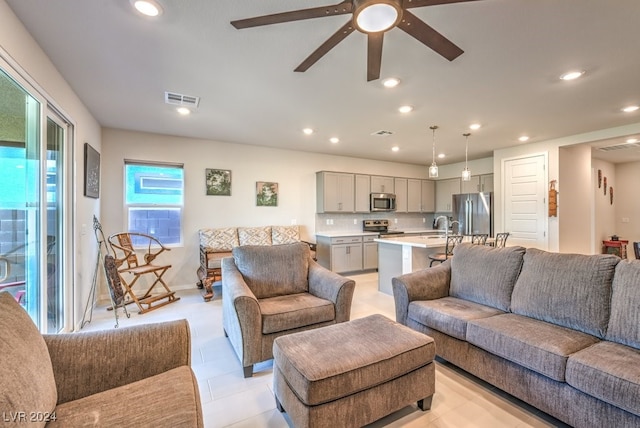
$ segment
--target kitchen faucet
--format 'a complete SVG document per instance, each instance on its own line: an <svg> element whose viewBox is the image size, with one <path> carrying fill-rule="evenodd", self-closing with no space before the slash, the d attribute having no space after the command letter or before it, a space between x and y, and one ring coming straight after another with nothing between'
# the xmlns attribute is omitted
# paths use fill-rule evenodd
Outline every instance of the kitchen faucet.
<svg viewBox="0 0 640 428"><path fill-rule="evenodd" d="M444 219L445 221L445 238L449 237L448 236L449 223L448 225L449 218L446 216L442 216L442 215L435 218L434 222L437 226L440 219Z"/></svg>
<svg viewBox="0 0 640 428"><path fill-rule="evenodd" d="M453 226L454 224L458 224L458 228L457 232L459 232L456 234L460 234L460 222L456 220L453 220L449 225L451 228L452 234L453 232Z"/></svg>

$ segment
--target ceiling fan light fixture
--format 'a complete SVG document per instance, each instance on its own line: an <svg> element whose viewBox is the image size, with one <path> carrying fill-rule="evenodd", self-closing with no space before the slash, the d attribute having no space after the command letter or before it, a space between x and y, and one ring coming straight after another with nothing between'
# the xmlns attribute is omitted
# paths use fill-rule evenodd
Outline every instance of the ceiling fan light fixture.
<svg viewBox="0 0 640 428"><path fill-rule="evenodd" d="M400 0L354 0L354 4L353 21L356 28L363 33L374 33L386 31L398 24L402 15L402 9Z"/></svg>

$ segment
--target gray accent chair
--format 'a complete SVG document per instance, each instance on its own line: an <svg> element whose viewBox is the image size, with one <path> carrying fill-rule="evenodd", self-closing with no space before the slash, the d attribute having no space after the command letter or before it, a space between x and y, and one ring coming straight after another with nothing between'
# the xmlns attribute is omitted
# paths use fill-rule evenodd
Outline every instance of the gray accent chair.
<svg viewBox="0 0 640 428"><path fill-rule="evenodd" d="M190 366L191 351L189 326L186 320L144 325L113 330L68 334L42 335L26 312L9 293L4 292L0 294L0 410L5 416L3 426L11 426L116 427L204 427L198 385Z"/></svg>
<svg viewBox="0 0 640 428"><path fill-rule="evenodd" d="M278 336L348 321L350 317L351 304L355 285L354 281L332 272L321 266L311 258L309 246L303 242L283 245L265 246L239 246L232 250L233 257L222 259L223 321L224 330L244 369L244 377L252 377L253 365L273 358L273 342Z"/></svg>

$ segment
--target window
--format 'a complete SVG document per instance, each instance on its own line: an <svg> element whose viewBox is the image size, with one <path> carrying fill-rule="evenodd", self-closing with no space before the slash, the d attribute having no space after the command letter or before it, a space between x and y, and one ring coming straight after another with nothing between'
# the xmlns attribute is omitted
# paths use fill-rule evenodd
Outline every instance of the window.
<svg viewBox="0 0 640 428"><path fill-rule="evenodd" d="M166 164L125 160L125 199L128 221L128 231L152 235L165 245L177 245L181 243L183 197L184 193L184 172L182 164ZM133 237L133 244L138 246L142 241L137 242Z"/></svg>

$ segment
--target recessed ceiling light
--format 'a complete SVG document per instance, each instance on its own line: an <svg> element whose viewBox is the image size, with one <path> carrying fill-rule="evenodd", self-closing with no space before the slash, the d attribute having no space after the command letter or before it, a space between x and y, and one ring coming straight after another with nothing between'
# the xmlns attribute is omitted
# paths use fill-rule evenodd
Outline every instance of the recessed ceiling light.
<svg viewBox="0 0 640 428"><path fill-rule="evenodd" d="M136 10L146 16L153 17L159 16L162 12L162 8L156 1L150 0L131 0L132 4Z"/></svg>
<svg viewBox="0 0 640 428"><path fill-rule="evenodd" d="M330 142L334 144L336 144L340 141L339 138L335 137L333 137L329 139Z"/></svg>
<svg viewBox="0 0 640 428"><path fill-rule="evenodd" d="M628 113L638 111L636 110L640 109L640 106L636 105L632 105L623 108L622 111Z"/></svg>
<svg viewBox="0 0 640 428"><path fill-rule="evenodd" d="M394 146L390 149L394 152L398 152L399 151L399 147L398 146Z"/></svg>
<svg viewBox="0 0 640 428"><path fill-rule="evenodd" d="M399 85L400 81L398 78L387 78L382 81L383 86L387 88L393 88Z"/></svg>
<svg viewBox="0 0 640 428"><path fill-rule="evenodd" d="M306 135L309 135L313 134L314 130L310 128L305 128L301 131Z"/></svg>
<svg viewBox="0 0 640 428"><path fill-rule="evenodd" d="M474 123L469 126L469 128L472 130L476 130L480 129L482 125L479 123Z"/></svg>
<svg viewBox="0 0 640 428"><path fill-rule="evenodd" d="M528 141L530 137L525 135L521 136L517 139L521 142L525 142Z"/></svg>
<svg viewBox="0 0 640 428"><path fill-rule="evenodd" d="M405 113L405 114L410 112L413 111L413 107L409 105L406 105L399 107L398 110L400 113Z"/></svg>
<svg viewBox="0 0 640 428"><path fill-rule="evenodd" d="M565 73L560 76L560 79L565 81L574 80L584 75L586 71L572 71Z"/></svg>
<svg viewBox="0 0 640 428"><path fill-rule="evenodd" d="M439 155L438 153L438 158L441 159L445 158L445 154L444 153L440 153Z"/></svg>
<svg viewBox="0 0 640 428"><path fill-rule="evenodd" d="M185 107L179 107L175 110L181 115L189 115L191 112L191 110Z"/></svg>
<svg viewBox="0 0 640 428"><path fill-rule="evenodd" d="M626 143L631 144L637 143L639 141L638 138L630 138L626 140Z"/></svg>

